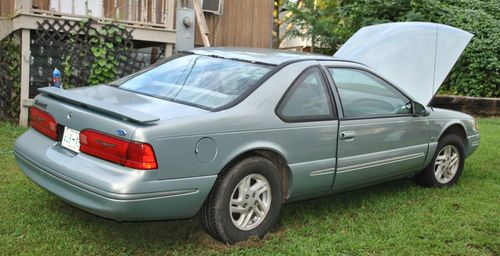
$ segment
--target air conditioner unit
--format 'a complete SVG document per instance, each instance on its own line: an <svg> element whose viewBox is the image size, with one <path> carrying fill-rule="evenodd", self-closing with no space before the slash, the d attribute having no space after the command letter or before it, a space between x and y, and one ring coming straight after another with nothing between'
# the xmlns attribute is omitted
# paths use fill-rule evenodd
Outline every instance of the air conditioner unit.
<svg viewBox="0 0 500 256"><path fill-rule="evenodd" d="M204 12L208 12L213 13L217 15L222 15L223 13L223 8L224 0L201 0L200 3Z"/></svg>

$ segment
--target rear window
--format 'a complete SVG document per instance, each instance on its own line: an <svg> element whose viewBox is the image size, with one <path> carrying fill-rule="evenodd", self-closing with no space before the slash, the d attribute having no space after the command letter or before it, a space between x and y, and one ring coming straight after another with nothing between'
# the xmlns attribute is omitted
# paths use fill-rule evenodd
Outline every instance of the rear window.
<svg viewBox="0 0 500 256"><path fill-rule="evenodd" d="M181 55L183 56L173 58L162 64L161 64L128 78L121 79L113 83L123 89L157 97L172 101L195 106L211 110L221 108L245 97L255 89L258 80L271 70L273 66L264 65L247 62L226 59L214 57L197 55Z"/></svg>

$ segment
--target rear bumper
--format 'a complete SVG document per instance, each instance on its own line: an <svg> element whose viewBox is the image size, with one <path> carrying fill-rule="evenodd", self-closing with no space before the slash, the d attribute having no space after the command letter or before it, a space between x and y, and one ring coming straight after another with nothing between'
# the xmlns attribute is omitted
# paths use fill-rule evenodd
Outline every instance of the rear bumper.
<svg viewBox="0 0 500 256"><path fill-rule="evenodd" d="M112 164L81 154L67 154L60 152L60 145L42 136L33 130L29 130L16 141L15 152L16 160L24 174L40 186L71 204L79 208L102 217L123 221L159 220L191 218L198 212L215 181L216 176L210 176L165 180L157 180L158 171L136 171Z"/></svg>

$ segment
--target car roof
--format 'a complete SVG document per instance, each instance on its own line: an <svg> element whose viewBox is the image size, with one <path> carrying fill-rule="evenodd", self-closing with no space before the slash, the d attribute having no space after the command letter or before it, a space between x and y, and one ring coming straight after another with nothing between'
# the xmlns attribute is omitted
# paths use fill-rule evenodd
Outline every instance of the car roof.
<svg viewBox="0 0 500 256"><path fill-rule="evenodd" d="M301 52L297 52L260 48L247 48L225 47L207 47L205 48L196 48L192 50L186 51L187 53L224 58L270 65L279 65L286 62L301 60L340 60L340 59L330 56L321 55Z"/></svg>

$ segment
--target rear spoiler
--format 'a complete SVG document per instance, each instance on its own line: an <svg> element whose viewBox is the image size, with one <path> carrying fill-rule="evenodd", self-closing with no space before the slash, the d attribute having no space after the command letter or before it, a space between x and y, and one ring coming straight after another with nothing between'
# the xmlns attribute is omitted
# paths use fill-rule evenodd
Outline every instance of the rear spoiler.
<svg viewBox="0 0 500 256"><path fill-rule="evenodd" d="M152 122L158 121L160 119L158 117L145 113L133 110L104 102L96 100L92 98L65 90L53 87L46 87L37 89L43 94L51 96L58 99L83 107L94 110L98 112L123 119L128 120L141 124L146 124Z"/></svg>

